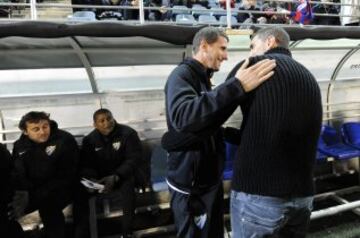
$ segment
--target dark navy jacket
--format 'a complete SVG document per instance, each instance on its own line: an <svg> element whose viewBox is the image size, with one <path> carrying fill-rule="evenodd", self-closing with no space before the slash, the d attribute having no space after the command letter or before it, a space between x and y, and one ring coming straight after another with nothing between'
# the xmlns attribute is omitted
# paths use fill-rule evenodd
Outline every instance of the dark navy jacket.
<svg viewBox="0 0 360 238"><path fill-rule="evenodd" d="M47 142L38 144L32 141L26 135L22 134L20 138L14 143L13 156L15 160L15 170L16 188L19 190L27 190L39 200L45 199L49 196L55 196L59 193L70 192L74 184L76 172L76 166L79 154L77 144L73 136L69 133L59 129L54 121L50 121L51 133Z"/></svg>
<svg viewBox="0 0 360 238"><path fill-rule="evenodd" d="M129 178L134 178L136 172L136 168L140 165L142 158L142 152L141 143L136 131L126 125L116 124L115 128L108 136L104 136L95 129L83 139L81 154L80 175L89 178L99 179L105 176L116 174L120 177L120 181Z"/></svg>
<svg viewBox="0 0 360 238"><path fill-rule="evenodd" d="M185 191L196 190L205 191L212 186L222 181L222 175L224 155L224 145L220 127L228 118L232 114L240 100L244 97L245 93L239 81L235 77L211 90L210 75L201 63L193 59L187 59L172 71L165 86L166 102L166 111L167 123L169 131L174 130L181 133L190 133L194 135L203 137L200 143L186 150L176 151L169 151L168 160L168 175L167 179L169 183ZM208 134L209 130L213 133Z"/></svg>

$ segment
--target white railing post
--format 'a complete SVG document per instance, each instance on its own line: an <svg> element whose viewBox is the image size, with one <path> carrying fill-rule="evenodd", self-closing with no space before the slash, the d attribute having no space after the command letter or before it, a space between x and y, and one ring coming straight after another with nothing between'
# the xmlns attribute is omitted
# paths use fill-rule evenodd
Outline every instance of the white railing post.
<svg viewBox="0 0 360 238"><path fill-rule="evenodd" d="M36 0L30 0L30 6L31 20L36 20L37 18L36 2Z"/></svg>
<svg viewBox="0 0 360 238"><path fill-rule="evenodd" d="M144 24L145 23L144 14L144 2L143 0L139 0L139 16L140 24Z"/></svg>
<svg viewBox="0 0 360 238"><path fill-rule="evenodd" d="M227 28L231 29L231 15L232 17L231 12L231 0L226 0L226 4L227 16Z"/></svg>

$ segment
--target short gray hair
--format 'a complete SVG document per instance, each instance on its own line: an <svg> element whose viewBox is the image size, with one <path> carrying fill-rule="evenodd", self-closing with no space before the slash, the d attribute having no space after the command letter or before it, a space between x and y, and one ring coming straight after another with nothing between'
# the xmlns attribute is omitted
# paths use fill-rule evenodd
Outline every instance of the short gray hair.
<svg viewBox="0 0 360 238"><path fill-rule="evenodd" d="M229 40L229 39L224 30L220 28L213 27L209 26L211 27L205 27L196 33L193 39L192 48L193 53L195 54L199 51L200 45L202 40L204 40L209 44L211 44L215 42L220 38L218 37L224 37L228 42Z"/></svg>
<svg viewBox="0 0 360 238"><path fill-rule="evenodd" d="M255 36L263 41L265 41L268 37L272 36L274 37L278 46L281 47L288 49L289 47L290 38L288 34L283 28L277 26L273 26L271 27L266 27L259 30L254 33L256 34L252 36L252 40Z"/></svg>

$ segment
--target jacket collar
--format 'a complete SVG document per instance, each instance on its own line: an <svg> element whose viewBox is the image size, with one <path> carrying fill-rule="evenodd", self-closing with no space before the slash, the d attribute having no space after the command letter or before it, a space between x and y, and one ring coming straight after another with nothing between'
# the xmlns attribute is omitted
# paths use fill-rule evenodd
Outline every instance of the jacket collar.
<svg viewBox="0 0 360 238"><path fill-rule="evenodd" d="M115 124L114 128L110 133L110 134L106 136L101 134L96 128L95 131L95 137L97 138L96 141L99 142L105 143L109 141L112 141L118 134L119 129L120 129L118 124L116 121Z"/></svg>
<svg viewBox="0 0 360 238"><path fill-rule="evenodd" d="M273 48L269 50L266 53L265 51L265 55L270 54L284 54L289 56L292 57L292 55L289 49L288 49L281 47L277 47Z"/></svg>
<svg viewBox="0 0 360 238"><path fill-rule="evenodd" d="M206 79L206 83L205 81L204 83L210 87L211 87L210 78L213 76L214 70L210 69L207 68L198 61L192 58L186 58L183 62L183 63L188 65L195 73L201 76L201 80Z"/></svg>

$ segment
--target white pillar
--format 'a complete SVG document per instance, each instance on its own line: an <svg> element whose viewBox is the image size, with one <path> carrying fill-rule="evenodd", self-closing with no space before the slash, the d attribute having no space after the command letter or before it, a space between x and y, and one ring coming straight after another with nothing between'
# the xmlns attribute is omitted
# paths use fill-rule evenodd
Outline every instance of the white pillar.
<svg viewBox="0 0 360 238"><path fill-rule="evenodd" d="M36 2L36 0L30 0L30 6L31 20L36 20L37 18Z"/></svg>
<svg viewBox="0 0 360 238"><path fill-rule="evenodd" d="M145 23L144 14L144 4L143 0L139 0L139 18L140 24L144 24Z"/></svg>

